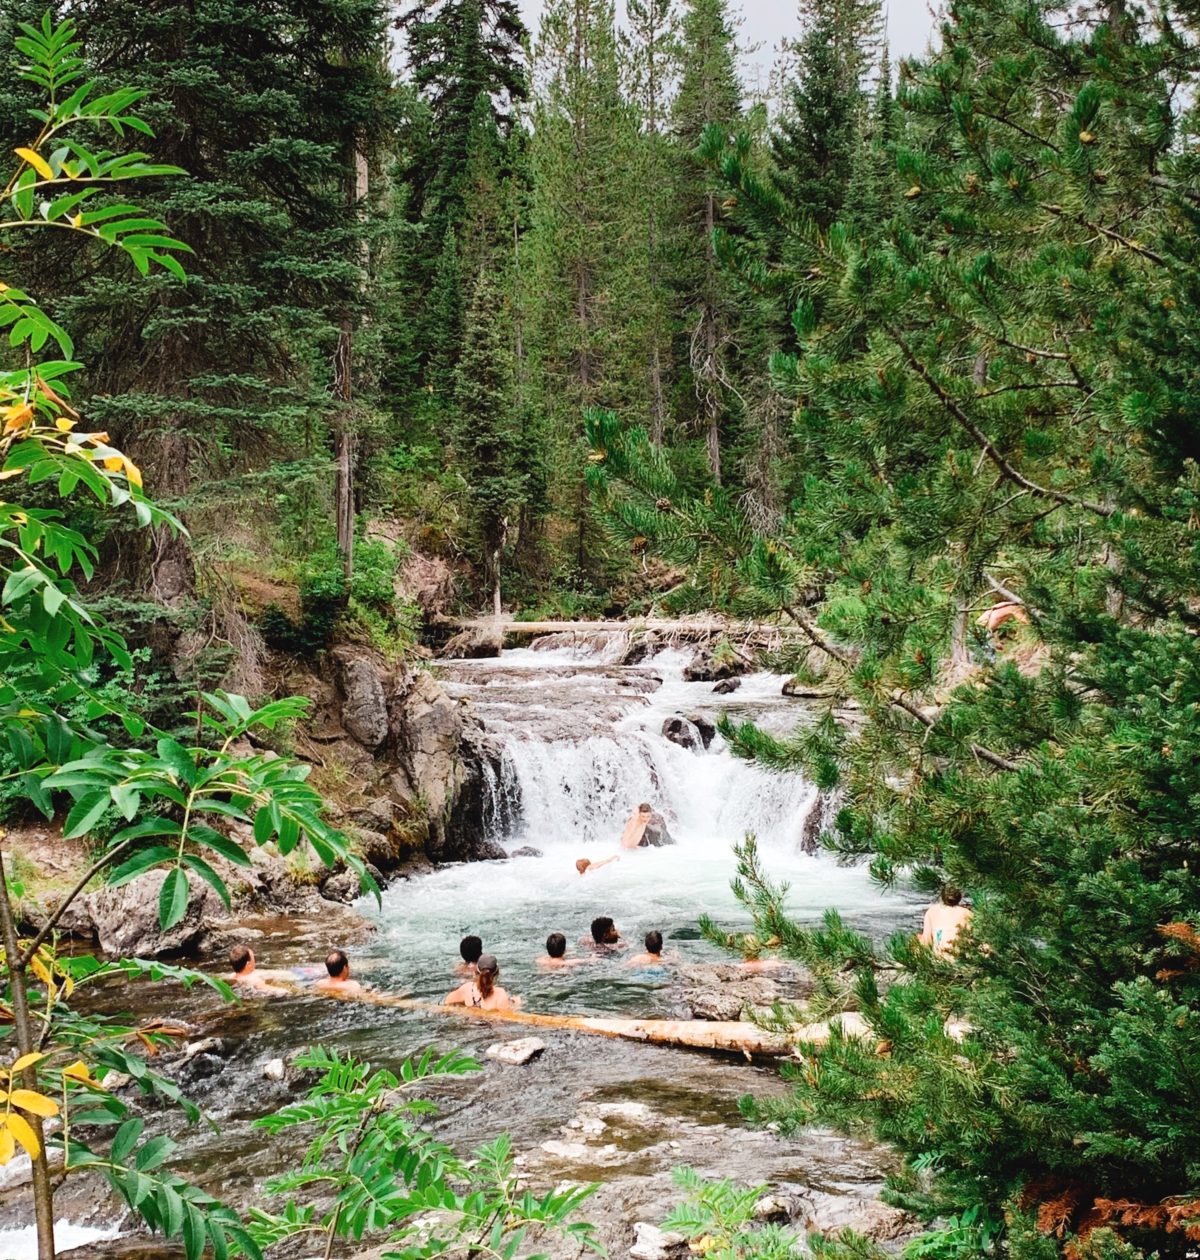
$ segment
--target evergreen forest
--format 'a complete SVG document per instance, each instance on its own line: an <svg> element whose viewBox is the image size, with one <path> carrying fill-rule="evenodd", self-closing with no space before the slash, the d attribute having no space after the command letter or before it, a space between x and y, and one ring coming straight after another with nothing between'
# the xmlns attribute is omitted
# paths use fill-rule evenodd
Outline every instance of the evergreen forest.
<svg viewBox="0 0 1200 1260"><path fill-rule="evenodd" d="M781 632L765 664L818 703L789 735L726 716L719 733L738 758L812 783L836 802L819 837L820 861L864 866L881 889L967 890L973 918L953 956L939 956L906 933L874 940L833 910L798 924L756 838L737 837L735 892L752 930L700 920L708 941L749 960L778 955L816 977L805 1020L858 1013L867 1035L841 1034L785 1062L786 1093L742 1100L745 1122L785 1134L816 1124L884 1140L897 1152L885 1195L927 1225L906 1260L1187 1260L1200 1245L1200 7L1195 0L947 0L921 57L893 57L879 0L804 0L779 16L781 46L768 91L750 92L736 0L546 0L533 30L515 0L60 0L0 0L2 154L0 528L0 818L38 812L101 845L95 868L120 884L162 867L162 926L182 920L192 879L229 898L215 861L248 862L226 827L287 853L302 841L377 892L364 858L327 819L288 739L305 711L287 685L294 661L320 672L335 642L414 669L465 619L612 621L720 616ZM323 1096L265 1125L326 1125L310 1158L345 1164L325 1250L376 1220L357 1195L363 1133L396 1189L388 1228L459 1193L458 1251L517 1256L527 1226L563 1227L588 1205L574 1189L523 1201L503 1142L469 1167L420 1144L417 1109L386 1111L405 1084L313 1049ZM32 1156L42 1260L54 1257L43 1125L74 1089L102 1093L98 1068L130 1073L129 1028L98 1031L65 1005L87 968L47 955L61 910L36 932L15 918L12 869L1 905L6 986L0 1008L1 1164L20 1146ZM108 1157L78 1155L189 1256L262 1253L311 1225L302 1203L247 1230L234 1213L130 1155L141 1132L114 1104ZM688 1182L698 1199L674 1218L699 1256L785 1260L803 1244L750 1218L752 1206ZM823 1260L882 1260L878 1244L849 1233L812 1244ZM466 1071L454 1055L417 1064L418 1076ZM396 1256L441 1254L410 1230ZM42 1058L80 1056L47 1085ZM456 1192L481 1167L490 1188Z"/></svg>

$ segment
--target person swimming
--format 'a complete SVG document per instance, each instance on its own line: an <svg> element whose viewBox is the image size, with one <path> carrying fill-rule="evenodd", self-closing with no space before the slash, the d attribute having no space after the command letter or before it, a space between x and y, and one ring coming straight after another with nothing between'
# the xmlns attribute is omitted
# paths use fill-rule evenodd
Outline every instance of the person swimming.
<svg viewBox="0 0 1200 1260"><path fill-rule="evenodd" d="M462 961L456 965L455 970L456 974L467 976L475 976L477 963L483 952L483 946L481 938L476 935L466 935L460 942L460 953Z"/></svg>
<svg viewBox="0 0 1200 1260"><path fill-rule="evenodd" d="M363 986L356 980L351 979L349 962L346 953L340 949L334 949L326 956L325 965L328 975L314 983L314 989L320 992L342 997L361 996L364 992Z"/></svg>
<svg viewBox="0 0 1200 1260"><path fill-rule="evenodd" d="M925 912L922 929L918 939L920 943L931 946L935 956L944 957L952 953L959 934L972 918L972 910L961 904L964 895L957 887L948 884L942 890L939 902L933 904Z"/></svg>
<svg viewBox="0 0 1200 1260"><path fill-rule="evenodd" d="M499 964L493 955L483 954L478 958L476 976L453 990L443 1001L443 1005L461 1005L468 1008L490 1011L504 1011L517 1009L521 999L512 997L496 983L499 976Z"/></svg>
<svg viewBox="0 0 1200 1260"><path fill-rule="evenodd" d="M580 945L598 955L608 955L627 948L627 943L621 938L612 918L607 916L599 916L592 920L589 936L585 936L580 939Z"/></svg>
<svg viewBox="0 0 1200 1260"><path fill-rule="evenodd" d="M629 967L648 967L663 966L666 961L663 956L663 937L661 932L657 930L652 930L646 933L644 940L645 952L631 957L625 965Z"/></svg>
<svg viewBox="0 0 1200 1260"><path fill-rule="evenodd" d="M545 945L546 954L537 959L537 967L544 969L567 969L584 964L588 960L575 958L571 959L565 958L567 943L565 935L559 932L554 932L547 937Z"/></svg>
<svg viewBox="0 0 1200 1260"><path fill-rule="evenodd" d="M253 950L245 945L234 945L229 951L229 960L233 974L226 979L235 989L244 994L249 993L265 996L282 996L292 993L292 989L276 982L279 978L276 973L259 972L256 968L256 960Z"/></svg>
<svg viewBox="0 0 1200 1260"><path fill-rule="evenodd" d="M576 861L575 866L577 871L581 876L600 869L605 866L620 859L620 854L616 854L597 862L585 858L581 858Z"/></svg>

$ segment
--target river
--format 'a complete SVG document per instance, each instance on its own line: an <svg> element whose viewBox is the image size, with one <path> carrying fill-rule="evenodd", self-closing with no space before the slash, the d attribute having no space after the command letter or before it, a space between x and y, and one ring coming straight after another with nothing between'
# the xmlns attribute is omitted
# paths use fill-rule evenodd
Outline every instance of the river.
<svg viewBox="0 0 1200 1260"><path fill-rule="evenodd" d="M509 850L532 845L542 855L442 868L420 879L399 882L359 908L377 927L371 939L351 951L357 977L380 988L437 1000L451 987L459 938L475 932L502 963L501 983L536 1011L589 1014L670 1015L678 1001L669 972L631 970L618 960L550 974L535 967L549 931L563 931L574 954L594 915L609 914L632 943L658 928L681 966L721 958L695 927L702 911L733 928L748 925L728 886L735 870L730 845L750 831L757 835L772 876L788 880L791 913L811 921L832 905L873 938L920 920L916 898L904 892L881 893L860 869L804 852L805 839L830 805L800 776L771 775L732 757L718 735L710 747L683 748L663 737L663 722L676 716L713 720L725 710L783 733L805 714L803 704L783 698L777 675L749 674L730 697L682 678L689 654L669 650L631 667L613 663L621 642L606 646L589 640L581 646L504 652L497 660L439 664L438 673L449 692L471 706L503 753L490 785L489 826ZM162 1117L181 1142L180 1170L237 1204L259 1198L263 1179L299 1156L296 1146L268 1147L251 1122L290 1097L288 1084L263 1079L264 1063L321 1041L381 1064L393 1065L429 1044L460 1045L480 1055L499 1035L494 1025L303 997L215 1012L210 994L137 988L112 995L140 1015L172 1016L224 1040L219 1054L199 1054L180 1069L180 1080L216 1123L186 1130L177 1117ZM616 1100L649 1103L665 1128L734 1125L739 1094L780 1090L775 1069L566 1033L550 1033L548 1052L527 1069L498 1067L438 1088L440 1134L464 1149L506 1129L520 1148L537 1149L572 1123L578 1106ZM70 1189L60 1195L60 1246L87 1244L79 1255L133 1256L108 1238L125 1224L111 1204ZM320 959L328 945L321 922L255 921L264 965L303 968ZM613 853L627 814L641 799L667 816L676 846L623 854L618 862L580 878L573 862ZM775 1143L764 1161L812 1184L830 1179L829 1158L846 1162L845 1148L828 1134L821 1142ZM0 1260L34 1255L19 1213L29 1200L0 1197ZM855 1147L865 1185L879 1170Z"/></svg>

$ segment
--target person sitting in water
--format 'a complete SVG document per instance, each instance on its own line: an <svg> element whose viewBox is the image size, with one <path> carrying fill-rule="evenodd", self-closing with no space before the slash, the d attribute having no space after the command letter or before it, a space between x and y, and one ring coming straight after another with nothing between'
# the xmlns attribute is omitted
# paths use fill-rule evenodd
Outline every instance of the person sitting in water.
<svg viewBox="0 0 1200 1260"><path fill-rule="evenodd" d="M621 938L612 918L607 916L599 916L591 922L590 936L581 937L580 944L595 954L605 956L627 948L627 943Z"/></svg>
<svg viewBox="0 0 1200 1260"><path fill-rule="evenodd" d="M596 863L586 858L581 858L576 861L575 868L581 876L595 871L611 863L619 860L620 855L613 855L597 862Z"/></svg>
<svg viewBox="0 0 1200 1260"><path fill-rule="evenodd" d="M272 981L277 977L269 973L264 973L256 971L256 959L252 949L244 945L234 945L229 952L229 959L233 974L226 979L234 988L243 993L251 993L267 996L281 996L287 994L292 990Z"/></svg>
<svg viewBox="0 0 1200 1260"><path fill-rule="evenodd" d="M743 954L743 959L739 965L744 971L756 973L778 970L788 965L778 958L762 958L764 946L755 935L749 933L742 936L737 943ZM734 944L734 939L730 937L730 944ZM778 941L772 942L777 945Z"/></svg>
<svg viewBox="0 0 1200 1260"><path fill-rule="evenodd" d="M483 945L480 937L476 935L466 935L460 942L460 953L462 961L454 967L456 974L467 976L475 976L477 963L483 951Z"/></svg>
<svg viewBox="0 0 1200 1260"><path fill-rule="evenodd" d="M461 1005L468 1008L492 1011L515 1010L520 1004L520 999L510 997L506 990L496 984L499 974L499 966L495 957L484 953L478 958L476 976L451 992L443 1001L444 1006Z"/></svg>
<svg viewBox="0 0 1200 1260"><path fill-rule="evenodd" d="M328 975L314 983L314 989L323 993L344 997L362 996L364 990L362 984L350 978L350 968L347 956L341 949L334 949L326 956L325 965Z"/></svg>
<svg viewBox="0 0 1200 1260"><path fill-rule="evenodd" d="M565 957L567 942L565 935L555 931L547 937L545 945L547 955L537 958L537 967L544 969L568 969L582 964L587 960L581 959L569 959Z"/></svg>
<svg viewBox="0 0 1200 1260"><path fill-rule="evenodd" d="M620 840L620 847L624 850L633 850L641 846L646 829L650 823L653 811L649 803L644 802L639 804L627 821Z"/></svg>
<svg viewBox="0 0 1200 1260"><path fill-rule="evenodd" d="M918 938L920 943L931 946L935 957L945 957L951 953L960 932L971 921L972 913L970 908L961 904L963 895L957 887L948 884L943 888L939 902L932 905L925 912L922 930Z"/></svg>
<svg viewBox="0 0 1200 1260"><path fill-rule="evenodd" d="M646 933L644 940L645 952L634 956L627 961L626 966L631 967L648 967L663 966L666 961L663 956L663 937L661 932L657 930L652 930Z"/></svg>

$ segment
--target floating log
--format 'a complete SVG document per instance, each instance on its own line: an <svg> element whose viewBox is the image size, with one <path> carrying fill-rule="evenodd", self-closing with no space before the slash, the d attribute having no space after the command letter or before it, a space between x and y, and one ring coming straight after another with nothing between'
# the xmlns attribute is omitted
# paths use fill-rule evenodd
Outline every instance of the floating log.
<svg viewBox="0 0 1200 1260"><path fill-rule="evenodd" d="M831 1024L838 1023L849 1035L864 1035L868 1030L862 1016L853 1012L835 1016L831 1020L799 1027L787 1035L764 1029L749 1021L674 1020L541 1014L521 1011L488 1011L460 1006L450 1006L380 995L368 1000L406 1010L538 1027L580 1031L591 1034L683 1048L775 1057L785 1056L806 1045L819 1045L828 1040Z"/></svg>
<svg viewBox="0 0 1200 1260"><path fill-rule="evenodd" d="M636 620L522 621L506 618L481 617L477 618L447 618L443 623L461 630L498 631L507 636L532 637L550 634L635 633L651 631L683 637L725 634L735 637L757 634L772 635L801 633L795 625L758 622L741 622L718 619L677 620L665 618L651 618Z"/></svg>

